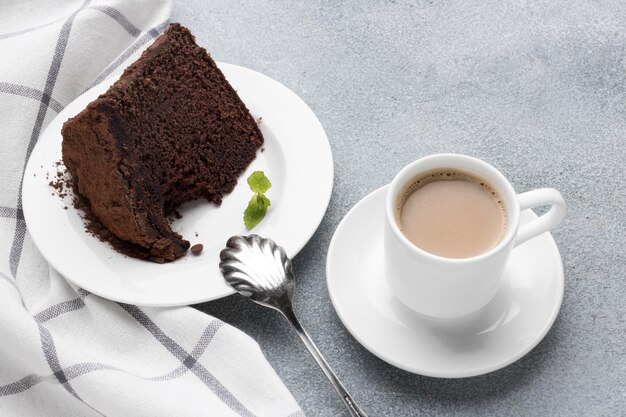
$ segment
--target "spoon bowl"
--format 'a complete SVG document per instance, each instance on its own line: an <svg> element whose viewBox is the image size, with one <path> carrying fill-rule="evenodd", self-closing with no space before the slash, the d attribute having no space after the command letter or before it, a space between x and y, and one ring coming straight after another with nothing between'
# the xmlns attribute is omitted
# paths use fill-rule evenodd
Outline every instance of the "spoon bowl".
<svg viewBox="0 0 626 417"><path fill-rule="evenodd" d="M227 242L227 247L220 254L220 268L223 275L228 284L239 293L264 306L279 310L292 303L295 281L291 261L287 256L283 248L277 245L271 240L262 238L257 235L231 237Z"/></svg>

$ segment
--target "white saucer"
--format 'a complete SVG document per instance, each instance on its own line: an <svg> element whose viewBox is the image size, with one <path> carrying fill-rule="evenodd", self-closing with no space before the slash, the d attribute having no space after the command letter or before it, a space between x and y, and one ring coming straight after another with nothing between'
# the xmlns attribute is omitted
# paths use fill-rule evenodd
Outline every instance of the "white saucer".
<svg viewBox="0 0 626 417"><path fill-rule="evenodd" d="M144 306L168 306L194 304L226 296L235 292L225 282L218 268L219 253L230 236L253 232L277 240L291 258L306 244L317 228L327 208L333 185L333 163L330 145L323 128L313 112L297 95L278 82L258 72L231 64L217 63L255 119L261 118L260 127L265 139L264 148L241 176L235 190L225 197L219 207L204 201L197 201L180 208L183 218L174 222L172 227L193 244L202 243L205 250L198 256L189 254L174 262L162 265L123 256L85 231L83 221L71 203L71 196L64 201L55 194L48 183L56 174L55 163L61 159L61 126L68 118L75 115L100 94L105 92L117 77L113 76L85 93L68 105L49 125L34 148L24 175L23 194L24 215L32 239L47 261L69 281L97 295L117 301ZM271 206L264 220L250 232L246 230L243 221L243 212L253 194L245 181L254 170L263 170L273 185L267 194L271 201Z"/></svg>
<svg viewBox="0 0 626 417"><path fill-rule="evenodd" d="M549 232L537 237L515 249L506 268L503 287L493 300L484 308L468 317L454 321L430 319L413 312L392 295L383 274L383 243L384 207L386 186L371 193L354 206L337 227L329 248L327 260L327 284L332 302L342 322L354 337L368 350L388 363L410 372L433 377L452 378L476 376L502 368L522 357L539 343L551 327L558 313L563 297L564 279L562 261L556 244ZM522 225L537 216L528 209L522 216Z"/></svg>

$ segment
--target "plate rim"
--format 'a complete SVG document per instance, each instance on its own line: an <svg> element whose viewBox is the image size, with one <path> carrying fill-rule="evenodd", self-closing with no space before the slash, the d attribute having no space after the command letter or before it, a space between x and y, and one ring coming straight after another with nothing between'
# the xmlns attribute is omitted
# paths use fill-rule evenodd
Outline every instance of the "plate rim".
<svg viewBox="0 0 626 417"><path fill-rule="evenodd" d="M326 278L327 288L331 302L336 313L343 325L354 338L367 350L375 356L391 365L408 372L428 377L448 379L474 377L497 371L515 362L525 356L539 344L545 337L554 324L562 305L564 293L564 271L562 258L557 244L549 231L550 244L558 255L557 270L557 299L543 326L529 343L518 353L505 360L480 369L472 370L465 372L438 372L405 364L374 348L367 343L362 336L350 326L350 320L344 316L337 300L330 272L333 254L341 229L345 227L347 219L369 202L368 200L375 198L381 193L385 193L390 185L387 184L372 191L359 200L344 216L334 231L327 253L326 270ZM537 216L531 209L532 216Z"/></svg>
<svg viewBox="0 0 626 417"><path fill-rule="evenodd" d="M182 298L171 301L138 301L123 294L111 294L107 291L102 291L90 282L85 283L75 279L56 257L50 257L45 244L35 237L38 233L33 234L29 225L36 223L32 220L36 215L37 209L30 204L31 196L27 190L37 182L31 178L38 162L33 157L37 148L40 144L39 139L45 136L47 131L53 126L53 122L60 117L66 118L74 115L65 115L62 110L50 121L39 137L38 141L30 155L24 171L23 212L27 230L31 236L32 242L51 268L57 272L68 282L103 298L118 302L126 303L146 307L167 307L191 305L220 299L235 293L231 287L224 286L221 291L216 291L209 295ZM311 227L298 241L299 243L291 248L289 256L293 257L298 254L314 235L326 214L332 194L334 182L334 160L328 136L318 117L304 100L289 88L280 82L264 74L249 68L234 64L223 62L215 62L228 79L228 73L232 71L238 71L249 76L262 78L284 90L292 100L299 102L312 117L312 121L319 126L319 148L326 156L324 164L328 165L325 176L326 180L322 187L323 193L319 193L317 199L319 208L315 217L311 217ZM119 68L108 77L82 93L65 106L63 110L101 86L105 83L111 84L120 77L125 68Z"/></svg>

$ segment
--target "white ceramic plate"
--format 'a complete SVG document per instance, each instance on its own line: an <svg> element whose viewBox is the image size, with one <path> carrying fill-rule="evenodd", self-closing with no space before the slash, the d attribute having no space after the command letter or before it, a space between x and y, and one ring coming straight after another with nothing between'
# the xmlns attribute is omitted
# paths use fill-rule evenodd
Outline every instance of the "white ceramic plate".
<svg viewBox="0 0 626 417"><path fill-rule="evenodd" d="M562 261L557 247L550 233L538 236L514 249L506 268L501 290L486 307L470 316L455 321L430 319L413 312L401 303L391 292L386 282L382 257L383 247L384 206L386 186L375 191L356 204L337 227L329 248L327 260L327 282L331 300L342 322L354 337L371 352L385 361L407 371L432 377L453 378L475 376L499 369L521 358L541 341L552 325L559 311L563 295L564 281ZM537 217L531 210L522 212L522 224Z"/></svg>
<svg viewBox="0 0 626 417"><path fill-rule="evenodd" d="M280 83L252 70L233 65L218 64L255 119L262 117L260 127L265 139L264 149L241 176L235 190L225 197L220 207L200 200L181 208L183 218L173 223L173 228L192 243L203 243L204 251L198 256L188 255L174 262L161 265L124 256L86 232L80 215L72 206L68 197L65 202L53 194L48 180L56 174L55 162L61 159L61 126L68 118L75 115L109 87L117 77L108 79L80 96L63 110L50 124L40 138L31 156L24 176L23 193L24 214L31 237L47 261L69 281L97 295L117 301L146 306L168 306L192 304L216 299L234 293L224 281L218 268L219 252L231 235L255 233L276 240L292 258L308 241L320 223L329 202L333 180L333 166L331 150L325 132L311 109L296 95ZM263 170L273 185L267 194L272 204L265 219L249 233L243 223L243 212L252 194L246 182L247 177L255 170Z"/></svg>

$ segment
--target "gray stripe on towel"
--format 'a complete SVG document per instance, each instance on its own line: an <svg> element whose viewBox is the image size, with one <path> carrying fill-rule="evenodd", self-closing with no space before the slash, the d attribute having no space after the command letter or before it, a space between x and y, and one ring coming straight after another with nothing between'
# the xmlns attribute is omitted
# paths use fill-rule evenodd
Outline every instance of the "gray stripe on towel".
<svg viewBox="0 0 626 417"><path fill-rule="evenodd" d="M254 417L255 415L238 400L215 376L202 365L195 360L191 360L192 356L184 350L181 346L168 336L140 309L136 306L120 303L118 304L125 310L146 329L174 356L189 368L223 403L243 417Z"/></svg>

